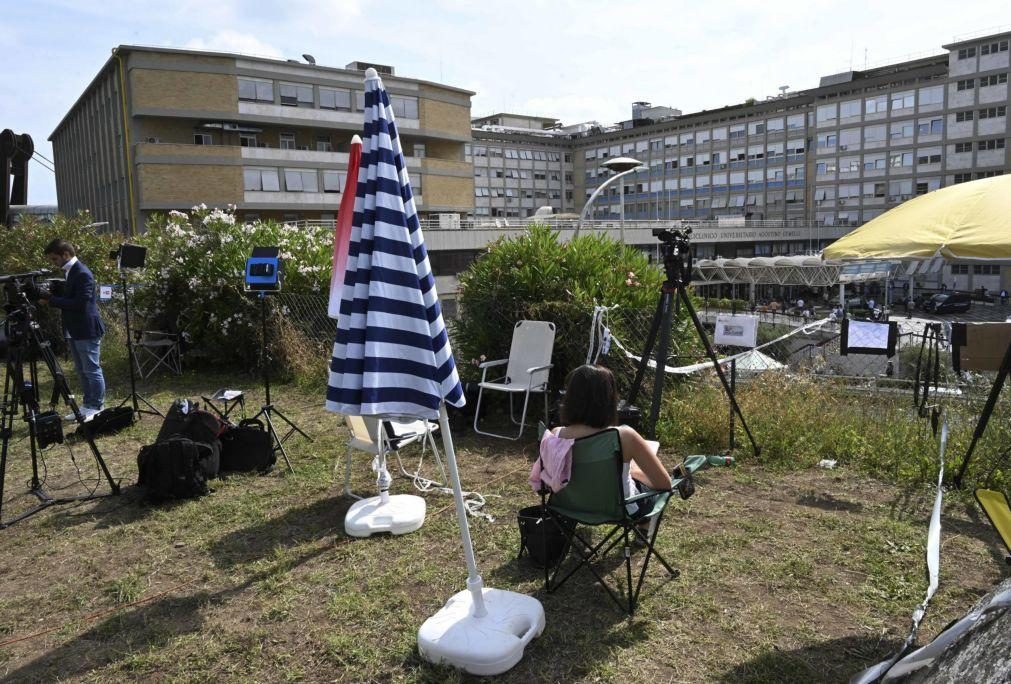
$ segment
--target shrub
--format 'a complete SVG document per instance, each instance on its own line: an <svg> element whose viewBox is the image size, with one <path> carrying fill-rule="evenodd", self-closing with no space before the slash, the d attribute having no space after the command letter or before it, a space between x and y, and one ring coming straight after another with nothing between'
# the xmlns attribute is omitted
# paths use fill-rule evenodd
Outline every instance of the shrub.
<svg viewBox="0 0 1011 684"><path fill-rule="evenodd" d="M258 363L261 334L259 303L256 297L243 291L245 262L255 246L276 246L280 248L284 271L283 291L293 293L328 293L332 254L332 233L327 230L311 230L270 222L240 223L235 220L233 208L208 210L203 204L188 213L175 211L151 219L140 242L148 248L147 266L142 273L143 285L136 297L138 309L144 311L147 318L179 329L188 346L212 363L250 367ZM288 342L296 330L278 334L279 320L274 320L267 326L274 332L273 343L282 338ZM288 313L270 301L271 316L283 318ZM278 360L291 360L292 355L282 349L271 354Z"/></svg>
<svg viewBox="0 0 1011 684"><path fill-rule="evenodd" d="M621 315L610 317L615 334L625 340L640 336L653 314L664 276L661 270L649 264L644 252L625 246L605 235L587 234L567 243L559 241L557 232L543 225L532 225L522 234L513 238L500 238L460 276L460 317L450 323L460 372L465 379L474 380L481 376L476 366L483 359L507 358L514 325L519 319L548 320L557 324L551 381L553 387L561 386L568 371L585 361L594 305L617 306ZM686 346L685 324L682 318L672 337L672 346Z"/></svg>
<svg viewBox="0 0 1011 684"><path fill-rule="evenodd" d="M51 268L43 252L50 241L58 237L68 240L74 246L78 256L93 272L98 283L110 283L119 281L115 263L109 256L123 238L117 234L98 234L93 231L91 215L85 211L71 217L57 216L51 224L30 216L23 217L19 223L10 228L0 227L0 274L18 273Z"/></svg>

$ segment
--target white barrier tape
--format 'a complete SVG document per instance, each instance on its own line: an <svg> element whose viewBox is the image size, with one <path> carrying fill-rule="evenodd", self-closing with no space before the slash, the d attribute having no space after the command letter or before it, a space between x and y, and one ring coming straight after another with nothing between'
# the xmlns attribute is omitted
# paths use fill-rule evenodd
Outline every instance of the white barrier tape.
<svg viewBox="0 0 1011 684"><path fill-rule="evenodd" d="M941 522L940 518L943 499L943 482L945 458L945 449L948 437L948 424L945 418L941 431L939 459L940 463L938 475L936 496L930 519L927 538L926 561L928 576L928 588L923 602L916 607L912 616L910 632L900 649L889 659L864 670L851 678L850 684L866 684L899 676L896 672L893 676L892 670L915 640L921 622L927 610L929 603L938 587Z"/></svg>

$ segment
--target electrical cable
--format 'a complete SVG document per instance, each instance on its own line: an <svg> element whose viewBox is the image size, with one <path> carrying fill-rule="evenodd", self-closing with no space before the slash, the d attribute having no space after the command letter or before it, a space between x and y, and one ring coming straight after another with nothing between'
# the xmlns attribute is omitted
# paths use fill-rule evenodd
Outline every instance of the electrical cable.
<svg viewBox="0 0 1011 684"><path fill-rule="evenodd" d="M55 169L52 167L47 165L34 157L30 158L44 168L50 172L55 174Z"/></svg>

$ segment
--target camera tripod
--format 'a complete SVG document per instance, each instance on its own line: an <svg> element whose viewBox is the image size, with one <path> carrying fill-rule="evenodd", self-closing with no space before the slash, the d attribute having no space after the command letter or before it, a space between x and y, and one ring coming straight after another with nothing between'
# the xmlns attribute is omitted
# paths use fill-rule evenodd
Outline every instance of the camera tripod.
<svg viewBox="0 0 1011 684"><path fill-rule="evenodd" d="M132 400L132 411L139 417L143 413L165 417L146 397L137 392L136 385L136 360L130 320L129 294L125 268L120 269L121 282L124 298L124 315L128 353L128 362L131 393L118 405L122 407ZM148 408L145 409L140 408L139 402L143 402Z"/></svg>
<svg viewBox="0 0 1011 684"><path fill-rule="evenodd" d="M692 271L692 258L689 246L691 229L681 230L656 229L652 232L660 241L666 279L661 288L661 292L645 345L628 398L628 404L634 404L640 392L643 380L659 333L659 343L655 357L655 373L651 405L647 429L649 438L654 440L665 378L665 368L670 349L670 337L673 318L683 305L687 310L698 335L729 399L733 413L739 417L742 426L750 441L756 456L760 456L761 448L756 442L737 403L734 390L719 363L711 343L686 290Z"/></svg>
<svg viewBox="0 0 1011 684"><path fill-rule="evenodd" d="M17 302L6 305L7 319L5 325L9 342L0 425L2 441L0 448L0 507L2 507L8 453L15 421L20 409L24 409L22 417L28 424L32 469L29 490L40 500L37 505L5 521L0 510L0 530L52 506L72 502L89 500L120 493L120 485L113 478L95 443L88 424L76 402L49 342L43 339L37 323L33 319L32 306L16 281L7 282L9 294L15 294ZM49 494L44 487L44 478L39 477L39 452L51 443L63 443L63 434L60 416L54 409L61 398L70 406L93 456L110 488L108 495L92 493L77 496L55 497ZM53 381L53 389L50 404L52 410L45 412L40 411L38 359L43 361Z"/></svg>
<svg viewBox="0 0 1011 684"><path fill-rule="evenodd" d="M266 291L258 291L258 296L261 302L261 323L262 327L261 350L261 362L263 369L263 376L265 391L265 403L261 406L260 411L250 420L258 420L262 415L274 444L274 451L280 451L290 472L294 473L283 443L296 432L311 442L312 438L280 411L271 401L269 365L270 359L267 342L267 316ZM276 430L274 416L284 422L289 428L282 438Z"/></svg>

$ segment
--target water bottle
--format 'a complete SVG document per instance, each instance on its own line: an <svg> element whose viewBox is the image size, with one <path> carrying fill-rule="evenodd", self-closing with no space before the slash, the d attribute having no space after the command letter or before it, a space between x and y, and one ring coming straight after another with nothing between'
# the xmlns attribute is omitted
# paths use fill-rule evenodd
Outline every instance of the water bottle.
<svg viewBox="0 0 1011 684"><path fill-rule="evenodd" d="M735 465L735 457L727 455L706 455L708 465L713 466L722 466L729 467Z"/></svg>

